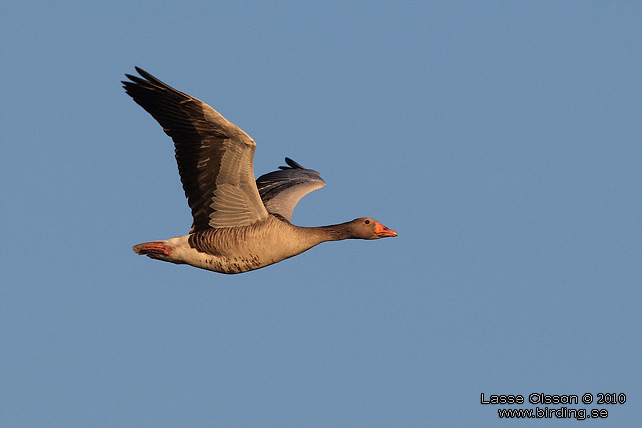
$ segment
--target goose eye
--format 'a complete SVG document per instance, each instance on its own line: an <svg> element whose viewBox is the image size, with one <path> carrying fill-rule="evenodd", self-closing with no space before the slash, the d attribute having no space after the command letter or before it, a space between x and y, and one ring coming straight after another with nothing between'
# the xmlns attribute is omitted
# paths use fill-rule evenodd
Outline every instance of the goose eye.
<svg viewBox="0 0 642 428"><path fill-rule="evenodd" d="M365 224L370 224L370 220L365 220Z"/></svg>

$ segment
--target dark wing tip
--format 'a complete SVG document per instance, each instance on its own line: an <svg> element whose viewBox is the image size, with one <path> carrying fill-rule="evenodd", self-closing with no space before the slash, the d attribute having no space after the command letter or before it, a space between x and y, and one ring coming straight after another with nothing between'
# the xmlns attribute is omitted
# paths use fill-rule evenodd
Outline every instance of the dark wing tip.
<svg viewBox="0 0 642 428"><path fill-rule="evenodd" d="M139 73L139 75L146 79L148 81L154 83L163 83L158 79L138 66L135 66L135 70Z"/></svg>
<svg viewBox="0 0 642 428"><path fill-rule="evenodd" d="M146 73L145 72L136 67L136 69L141 75L147 79L147 80L135 75L125 73L126 78L130 81L121 81L124 89L128 90L136 86L150 86L150 79L142 73Z"/></svg>
<svg viewBox="0 0 642 428"><path fill-rule="evenodd" d="M139 73L140 77L126 73L125 76L131 81L121 81L125 89L132 86L137 85L146 85L159 86L163 87L168 85L158 79L149 73L139 67L135 66L135 70Z"/></svg>
<svg viewBox="0 0 642 428"><path fill-rule="evenodd" d="M290 158L286 157L285 158L285 162L286 162L288 166L279 166L279 169L285 170L290 169L305 169L305 168Z"/></svg>

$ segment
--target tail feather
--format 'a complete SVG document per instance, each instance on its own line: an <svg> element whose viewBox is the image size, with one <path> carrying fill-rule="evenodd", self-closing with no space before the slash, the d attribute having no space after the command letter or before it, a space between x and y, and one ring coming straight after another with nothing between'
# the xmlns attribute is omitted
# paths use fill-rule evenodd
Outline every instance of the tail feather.
<svg viewBox="0 0 642 428"><path fill-rule="evenodd" d="M133 251L140 255L146 255L152 258L158 258L158 256L169 256L173 250L169 246L165 245L163 241L152 241L133 246Z"/></svg>

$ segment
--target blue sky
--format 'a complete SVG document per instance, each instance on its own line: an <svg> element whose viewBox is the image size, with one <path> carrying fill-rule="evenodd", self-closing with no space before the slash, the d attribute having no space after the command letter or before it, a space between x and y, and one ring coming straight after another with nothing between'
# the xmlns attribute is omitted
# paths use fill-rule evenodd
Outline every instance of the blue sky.
<svg viewBox="0 0 642 428"><path fill-rule="evenodd" d="M642 5L632 2L26 2L1 5L2 63L2 264L0 362L0 424L15 427L355 427L498 426L498 408L534 409L535 405L507 406L480 405L480 394L627 394L625 405L573 407L608 409L608 420L581 422L590 426L637 426L642 418L642 348L640 338L642 291ZM293 223L307 226L330 224L370 215L400 233L394 240L329 242L282 263L242 275L228 276L135 256L132 244L184 234L192 223L176 170L171 141L153 119L125 95L119 81L137 65L214 107L256 139L255 175L276 169L286 155L322 174L328 186L305 197L294 212ZM549 419L545 421L512 421L510 426L576 426L576 420Z"/></svg>

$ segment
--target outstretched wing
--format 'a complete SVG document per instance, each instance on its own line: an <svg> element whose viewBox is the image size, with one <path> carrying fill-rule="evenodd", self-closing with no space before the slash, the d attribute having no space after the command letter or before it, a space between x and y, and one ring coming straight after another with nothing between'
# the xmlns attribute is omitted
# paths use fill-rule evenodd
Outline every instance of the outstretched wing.
<svg viewBox="0 0 642 428"><path fill-rule="evenodd" d="M268 213L260 197L254 180L253 159L256 144L247 134L208 105L167 85L143 70L135 67L141 77L126 74L129 81L122 82L127 94L157 120L165 132L174 141L179 173L193 218L192 232L214 227L228 227L248 225L266 218Z"/></svg>
<svg viewBox="0 0 642 428"><path fill-rule="evenodd" d="M286 157L285 160L288 166L279 166L280 169L263 175L256 180L256 184L258 188L260 196L268 212L273 214L277 214L290 221L292 216L293 211L296 205L302 197L311 192L325 186L325 183L318 172L310 169L306 169L294 161Z"/></svg>

